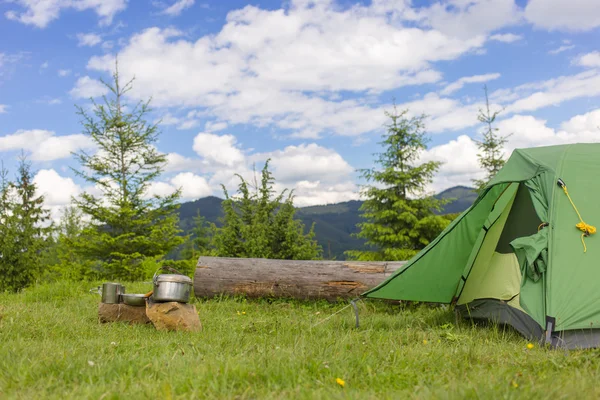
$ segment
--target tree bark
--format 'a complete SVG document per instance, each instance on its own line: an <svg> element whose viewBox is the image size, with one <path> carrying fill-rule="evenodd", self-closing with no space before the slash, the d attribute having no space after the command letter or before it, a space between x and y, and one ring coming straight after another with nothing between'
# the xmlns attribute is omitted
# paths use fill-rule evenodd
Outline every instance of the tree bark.
<svg viewBox="0 0 600 400"><path fill-rule="evenodd" d="M233 295L244 294L250 297L288 297L300 299L319 299L336 300L356 297L367 290L376 286L390 276L405 263L405 261L389 262L373 262L310 260L304 261L207 257L200 257L197 266L194 277L194 296L199 297L212 297L220 294Z"/></svg>

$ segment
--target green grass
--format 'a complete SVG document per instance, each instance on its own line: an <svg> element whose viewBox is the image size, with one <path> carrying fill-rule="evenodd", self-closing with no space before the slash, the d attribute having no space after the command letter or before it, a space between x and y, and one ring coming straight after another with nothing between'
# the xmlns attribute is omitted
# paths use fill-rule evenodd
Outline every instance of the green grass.
<svg viewBox="0 0 600 400"><path fill-rule="evenodd" d="M526 349L527 342L511 330L494 327L476 327L465 321L456 326L453 313L438 307L404 308L372 302L361 304L361 327L355 330L352 309L347 309L318 326L312 326L343 307L343 303L222 299L195 301L204 329L198 333L158 332L150 325L134 326L123 323L99 324L96 319L99 296L86 293L94 285L81 283L59 283L37 286L19 294L0 294L0 399L64 399L79 398L108 399L233 398L237 399L290 398L320 399L479 398L517 398L536 399L599 398L600 359L597 351L564 352L542 348ZM140 283L127 285L128 292L145 292L150 286ZM345 380L345 388L336 384L336 377Z"/></svg>

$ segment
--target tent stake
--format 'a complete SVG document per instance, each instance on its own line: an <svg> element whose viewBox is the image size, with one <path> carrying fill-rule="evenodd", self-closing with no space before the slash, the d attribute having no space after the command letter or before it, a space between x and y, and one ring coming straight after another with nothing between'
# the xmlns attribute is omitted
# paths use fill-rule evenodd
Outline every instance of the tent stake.
<svg viewBox="0 0 600 400"><path fill-rule="evenodd" d="M358 308L355 302L361 298L356 298L352 300L351 299L350 303L354 309L356 322L355 328L359 328L359 317Z"/></svg>

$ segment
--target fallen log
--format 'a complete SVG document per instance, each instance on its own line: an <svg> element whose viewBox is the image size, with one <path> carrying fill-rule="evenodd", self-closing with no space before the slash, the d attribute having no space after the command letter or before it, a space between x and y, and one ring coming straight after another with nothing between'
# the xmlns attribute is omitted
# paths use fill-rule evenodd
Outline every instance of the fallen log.
<svg viewBox="0 0 600 400"><path fill-rule="evenodd" d="M250 297L287 297L301 299L320 299L335 300L341 298L352 298L379 284L404 265L405 261L393 262L370 262L311 260L283 260L207 257L200 257L194 275L194 296L199 297L213 297L220 294L233 295L244 294Z"/></svg>

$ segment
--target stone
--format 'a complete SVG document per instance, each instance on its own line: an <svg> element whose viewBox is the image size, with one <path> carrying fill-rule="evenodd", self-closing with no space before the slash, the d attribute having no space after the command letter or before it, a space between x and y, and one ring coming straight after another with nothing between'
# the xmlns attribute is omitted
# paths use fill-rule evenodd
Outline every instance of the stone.
<svg viewBox="0 0 600 400"><path fill-rule="evenodd" d="M146 309L146 314L157 330L170 330L193 331L200 331L202 327L195 305L186 304L176 302L156 303L148 301Z"/></svg>
<svg viewBox="0 0 600 400"><path fill-rule="evenodd" d="M132 324L147 324L151 322L146 314L146 308L127 305L125 304L112 304L100 303L98 309L98 315L100 323L115 322L128 322Z"/></svg>

